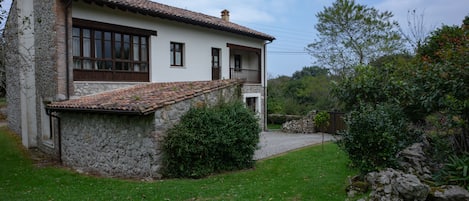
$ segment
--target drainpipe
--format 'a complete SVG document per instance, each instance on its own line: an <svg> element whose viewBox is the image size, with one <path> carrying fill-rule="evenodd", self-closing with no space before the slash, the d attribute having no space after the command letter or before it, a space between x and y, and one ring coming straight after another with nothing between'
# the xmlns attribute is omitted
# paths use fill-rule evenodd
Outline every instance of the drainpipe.
<svg viewBox="0 0 469 201"><path fill-rule="evenodd" d="M49 126L50 126L51 135L55 134L51 131L53 131L53 127L52 122L53 124L52 118L56 118L58 122L57 123L58 127L57 129L57 133L58 155L58 159L61 164L62 162L62 158L61 139L61 121L60 117L54 114L53 113L51 110L46 108L46 113L49 117L50 122Z"/></svg>
<svg viewBox="0 0 469 201"><path fill-rule="evenodd" d="M66 63L66 100L69 100L70 98L70 73L69 66L70 68L69 61L70 63L69 56L69 12L68 13L70 7L71 9L72 1L72 0L66 0L65 3L65 10L64 8L65 16L65 49L66 59L65 57Z"/></svg>
<svg viewBox="0 0 469 201"><path fill-rule="evenodd" d="M263 130L267 130L267 116L268 118L267 111L267 75L267 67L266 63L267 63L266 57L266 53L267 45L273 42L274 41L268 41L264 42L264 52L263 50L264 66L264 84L263 88L264 92L264 98L263 102L264 106L264 126Z"/></svg>

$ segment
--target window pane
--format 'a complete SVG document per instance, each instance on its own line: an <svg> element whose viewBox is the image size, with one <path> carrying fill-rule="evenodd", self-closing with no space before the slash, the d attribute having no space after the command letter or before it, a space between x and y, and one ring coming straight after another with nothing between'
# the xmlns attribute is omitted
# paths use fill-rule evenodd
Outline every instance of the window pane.
<svg viewBox="0 0 469 201"><path fill-rule="evenodd" d="M170 65L175 65L175 62L174 53L172 50L170 53Z"/></svg>
<svg viewBox="0 0 469 201"><path fill-rule="evenodd" d="M130 35L123 35L124 40L123 47L124 54L123 57L124 59L129 60L130 58Z"/></svg>
<svg viewBox="0 0 469 201"><path fill-rule="evenodd" d="M115 45L114 54L115 58L122 58L121 51L122 46L121 39L121 34L117 33L115 33L115 37L114 41L115 39L114 47Z"/></svg>
<svg viewBox="0 0 469 201"><path fill-rule="evenodd" d="M76 69L81 69L81 60L77 59L73 59L73 68Z"/></svg>
<svg viewBox="0 0 469 201"><path fill-rule="evenodd" d="M72 33L73 31L72 48L73 56L81 56L80 37L80 29L78 28L73 28L73 29Z"/></svg>
<svg viewBox="0 0 469 201"><path fill-rule="evenodd" d="M109 32L105 32L104 35L104 57L107 58L112 58L112 54L111 37L111 33Z"/></svg>
<svg viewBox="0 0 469 201"><path fill-rule="evenodd" d="M112 65L114 64L110 61L106 61L105 64L105 69L110 70L112 70Z"/></svg>
<svg viewBox="0 0 469 201"><path fill-rule="evenodd" d="M102 51L103 53L102 48L103 50L102 43L102 32L100 31L95 31L95 58L103 58Z"/></svg>
<svg viewBox="0 0 469 201"><path fill-rule="evenodd" d="M72 47L73 45L72 50L73 48L72 52L73 50L73 56L81 56L80 53L80 39L78 38L73 38L73 42Z"/></svg>
<svg viewBox="0 0 469 201"><path fill-rule="evenodd" d="M149 65L145 64L141 64L140 68L140 72L148 72L148 67L147 66Z"/></svg>
<svg viewBox="0 0 469 201"><path fill-rule="evenodd" d="M139 38L138 36L134 36L133 39L133 60L135 61L139 61L140 59L140 55Z"/></svg>
<svg viewBox="0 0 469 201"><path fill-rule="evenodd" d="M90 30L88 29L84 29L82 30L83 34L83 57L91 57L91 39Z"/></svg>
<svg viewBox="0 0 469 201"><path fill-rule="evenodd" d="M83 69L91 70L92 68L92 62L89 60L83 60Z"/></svg>
<svg viewBox="0 0 469 201"><path fill-rule="evenodd" d="M179 43L171 43L170 50L170 57L171 65L180 66L184 65L183 64L183 44Z"/></svg>
<svg viewBox="0 0 469 201"><path fill-rule="evenodd" d="M90 29L85 29L81 30L83 31L83 37L86 38L90 38L91 37L90 34Z"/></svg>
<svg viewBox="0 0 469 201"><path fill-rule="evenodd" d="M133 71L138 72L140 71L140 64L134 64L134 66Z"/></svg>
<svg viewBox="0 0 469 201"><path fill-rule="evenodd" d="M101 70L105 69L104 62L102 61L96 61L96 63L97 69Z"/></svg>
<svg viewBox="0 0 469 201"><path fill-rule="evenodd" d="M80 28L74 27L73 26L72 33L73 37L79 37L80 35Z"/></svg>
<svg viewBox="0 0 469 201"><path fill-rule="evenodd" d="M182 64L182 56L181 52L176 52L175 57L176 57L175 60L175 65L181 66Z"/></svg>
<svg viewBox="0 0 469 201"><path fill-rule="evenodd" d="M148 56L147 53L148 49L147 51L147 45L144 45L143 41L142 39L141 52L141 61L147 61Z"/></svg>
<svg viewBox="0 0 469 201"><path fill-rule="evenodd" d="M83 57L89 57L87 58L91 57L91 42L90 38L83 38Z"/></svg>
<svg viewBox="0 0 469 201"><path fill-rule="evenodd" d="M113 70L122 70L123 69L122 66L123 66L121 62L116 62L115 65L115 69Z"/></svg>

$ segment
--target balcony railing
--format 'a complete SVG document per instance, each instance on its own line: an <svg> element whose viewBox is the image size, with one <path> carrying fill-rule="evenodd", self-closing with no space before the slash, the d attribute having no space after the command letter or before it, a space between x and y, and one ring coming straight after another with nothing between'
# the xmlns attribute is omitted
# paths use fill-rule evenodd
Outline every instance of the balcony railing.
<svg viewBox="0 0 469 201"><path fill-rule="evenodd" d="M249 69L240 69L230 68L230 78L233 79L239 79L243 80L247 83L261 83L261 73L259 70Z"/></svg>

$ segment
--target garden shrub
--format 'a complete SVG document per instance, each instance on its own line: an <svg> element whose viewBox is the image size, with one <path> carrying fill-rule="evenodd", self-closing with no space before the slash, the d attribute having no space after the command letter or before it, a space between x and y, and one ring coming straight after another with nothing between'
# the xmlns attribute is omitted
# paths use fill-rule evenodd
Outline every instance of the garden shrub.
<svg viewBox="0 0 469 201"><path fill-rule="evenodd" d="M469 153L465 153L460 155L462 156L454 155L450 156L448 161L439 172L437 172L434 176L435 181L440 185L458 185L463 187L469 190Z"/></svg>
<svg viewBox="0 0 469 201"><path fill-rule="evenodd" d="M182 117L179 123L167 131L166 137L162 140L163 156L163 174L168 177L176 177L197 178L204 177L217 172L236 170L250 168L254 165L253 156L258 144L260 128L255 114L238 101L231 103L225 103L211 108L205 107L191 109Z"/></svg>
<svg viewBox="0 0 469 201"><path fill-rule="evenodd" d="M417 141L420 135L419 133L410 129L408 121L400 108L391 104L379 104L373 107L369 105L363 105L358 109L347 114L345 119L348 129L342 133L342 139L338 141L339 146L347 153L353 165L357 167L363 174L384 168L397 166L396 155L400 150Z"/></svg>

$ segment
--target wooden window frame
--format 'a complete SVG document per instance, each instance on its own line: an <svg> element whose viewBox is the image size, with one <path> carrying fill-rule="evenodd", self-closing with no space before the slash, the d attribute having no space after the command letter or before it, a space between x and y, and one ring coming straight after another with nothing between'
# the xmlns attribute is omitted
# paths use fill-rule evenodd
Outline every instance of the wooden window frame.
<svg viewBox="0 0 469 201"><path fill-rule="evenodd" d="M235 54L234 57L234 71L242 71L242 56L239 54Z"/></svg>
<svg viewBox="0 0 469 201"><path fill-rule="evenodd" d="M221 67L221 63L220 58L221 49L219 48L212 48L212 67L219 67L217 68ZM217 57L217 61L215 61L215 57Z"/></svg>
<svg viewBox="0 0 469 201"><path fill-rule="evenodd" d="M183 67L184 65L184 59L185 53L184 55L185 50L184 43L176 42L170 42L170 65L173 67ZM177 64L177 53L179 52L180 54L180 64ZM180 46L180 51L175 51L176 50L176 46Z"/></svg>
<svg viewBox="0 0 469 201"><path fill-rule="evenodd" d="M73 18L73 29L79 29L79 56L73 56L73 65L74 81L114 81L137 82L149 82L150 63L149 58L150 46L149 44L151 35L156 35L156 31L147 30L110 24ZM83 35L83 30L90 30L89 56L84 56ZM106 34L110 34L110 47L105 45L107 41ZM84 62L91 62L91 68L84 68ZM120 35L120 47L115 47L119 42L115 41ZM127 57L117 58L117 55L123 55L127 53ZM73 55L77 55L74 51L73 42L72 44L72 51ZM135 52L134 45L138 46L138 53ZM72 33L72 39L74 40L78 37ZM105 54L109 51L105 48L109 48L110 58ZM121 69L116 68L121 65ZM99 38L97 34L101 34ZM101 52L100 56L98 51Z"/></svg>

